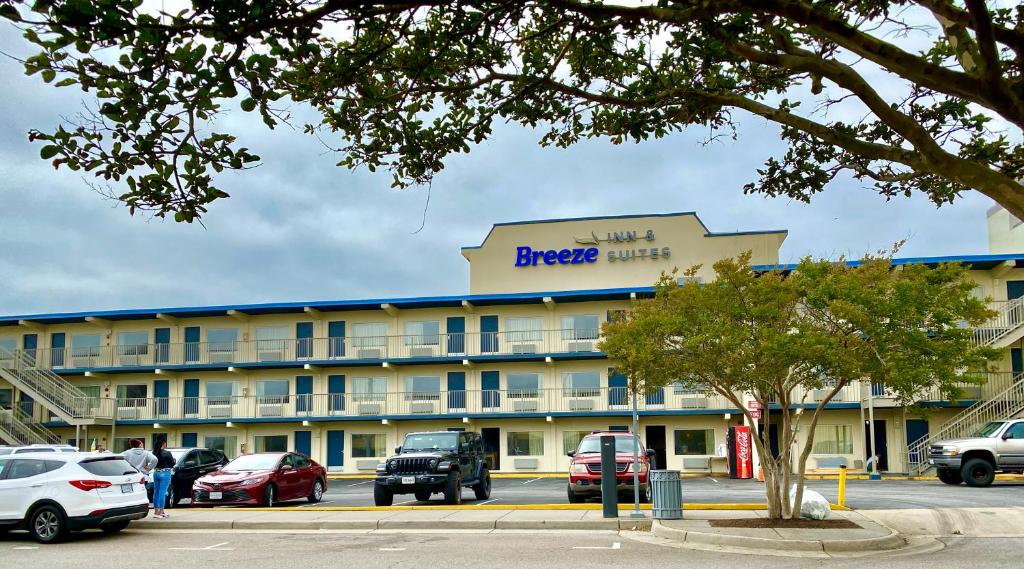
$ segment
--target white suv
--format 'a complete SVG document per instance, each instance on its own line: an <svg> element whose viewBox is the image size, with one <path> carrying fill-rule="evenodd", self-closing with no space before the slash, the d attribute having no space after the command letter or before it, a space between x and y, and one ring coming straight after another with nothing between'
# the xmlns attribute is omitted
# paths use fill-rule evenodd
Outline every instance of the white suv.
<svg viewBox="0 0 1024 569"><path fill-rule="evenodd" d="M42 452L76 453L81 451L74 446L57 444L53 445L45 444L35 444L26 446L0 447L0 456L15 454Z"/></svg>
<svg viewBox="0 0 1024 569"><path fill-rule="evenodd" d="M108 533L114 533L126 528L131 520L145 518L148 514L148 501L142 475L119 455L51 452L0 455L0 532L13 529L26 529L39 543L55 543L65 539L70 531L98 528Z"/></svg>

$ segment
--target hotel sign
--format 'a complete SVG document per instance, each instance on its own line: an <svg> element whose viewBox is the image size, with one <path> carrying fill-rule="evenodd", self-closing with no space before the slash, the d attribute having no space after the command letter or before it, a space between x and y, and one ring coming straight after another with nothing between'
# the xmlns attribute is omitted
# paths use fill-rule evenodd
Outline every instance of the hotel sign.
<svg viewBox="0 0 1024 569"><path fill-rule="evenodd" d="M551 250L535 249L529 246L517 246L515 267L524 267L543 265L565 265L597 263L601 255L601 243L610 244L605 256L609 263L619 262L666 259L671 256L670 247L659 247L651 245L655 240L655 232L649 228L644 233L633 230L617 232L608 232L604 237L600 237L594 232L584 237L573 237L575 244L586 246Z"/></svg>

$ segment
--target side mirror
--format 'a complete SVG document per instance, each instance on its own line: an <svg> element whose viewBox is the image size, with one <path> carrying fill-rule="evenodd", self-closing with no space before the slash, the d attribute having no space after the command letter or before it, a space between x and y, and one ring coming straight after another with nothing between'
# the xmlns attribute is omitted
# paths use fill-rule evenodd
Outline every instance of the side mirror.
<svg viewBox="0 0 1024 569"><path fill-rule="evenodd" d="M401 454L402 448L401 446L396 446L394 450L395 450L395 454Z"/></svg>
<svg viewBox="0 0 1024 569"><path fill-rule="evenodd" d="M189 460L191 461L186 461L183 465L184 468L193 468L196 466L196 462Z"/></svg>
<svg viewBox="0 0 1024 569"><path fill-rule="evenodd" d="M1013 434L1008 431L1009 432L1004 433L1001 438L1005 441L1005 440L1012 439L1014 438Z"/></svg>
<svg viewBox="0 0 1024 569"><path fill-rule="evenodd" d="M294 468L290 465L284 464L285 465L281 465L279 469L281 471L289 471L293 469Z"/></svg>
<svg viewBox="0 0 1024 569"><path fill-rule="evenodd" d="M569 451L565 454L569 457L574 457L576 453L576 451Z"/></svg>

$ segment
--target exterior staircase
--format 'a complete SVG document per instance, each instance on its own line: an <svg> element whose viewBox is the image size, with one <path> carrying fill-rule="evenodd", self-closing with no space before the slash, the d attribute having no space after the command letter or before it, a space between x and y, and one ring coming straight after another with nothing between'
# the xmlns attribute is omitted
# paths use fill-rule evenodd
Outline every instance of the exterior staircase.
<svg viewBox="0 0 1024 569"><path fill-rule="evenodd" d="M1004 348L1024 337L1024 297L990 303L990 307L998 313L975 329L975 340L979 345L997 348Z"/></svg>
<svg viewBox="0 0 1024 569"><path fill-rule="evenodd" d="M15 407L11 409L0 409L0 438L13 445L48 444L57 444L61 442L60 437L47 429L19 408Z"/></svg>
<svg viewBox="0 0 1024 569"><path fill-rule="evenodd" d="M114 418L114 401L108 398L102 399L87 396L73 385L49 369L38 367L34 358L28 356L21 350L10 351L0 348L0 377L7 381L62 420L70 425L110 424Z"/></svg>
<svg viewBox="0 0 1024 569"><path fill-rule="evenodd" d="M1011 384L1008 388L986 400L977 402L960 413L942 426L939 430L920 439L908 447L908 464L911 474L922 474L931 468L927 461L928 450L929 446L942 440L947 440L969 436L979 427L990 421L1011 418L1024 412L1024 374L1019 374L1014 376Z"/></svg>

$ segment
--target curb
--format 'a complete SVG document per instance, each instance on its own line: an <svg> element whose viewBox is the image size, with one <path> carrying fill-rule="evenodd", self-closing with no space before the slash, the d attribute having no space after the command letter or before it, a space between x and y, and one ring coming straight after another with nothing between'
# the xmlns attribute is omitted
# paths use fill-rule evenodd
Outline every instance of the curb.
<svg viewBox="0 0 1024 569"><path fill-rule="evenodd" d="M144 530L169 529L235 530L360 530L364 531L383 530L585 530L626 531L650 531L652 520L622 519L573 520L515 520L465 521L383 520L265 521L199 520L195 521L181 520L158 520L148 519L133 521L130 528Z"/></svg>
<svg viewBox="0 0 1024 569"><path fill-rule="evenodd" d="M556 504L472 504L454 505L412 505L378 506L292 506L268 508L262 507L232 508L221 511L268 512L351 512L408 511L454 510L577 510L600 511L603 507L601 503L577 504L556 503ZM767 505L758 503L684 503L681 509L690 511L711 510L756 511L767 510ZM849 507L830 504L831 511L853 511ZM631 510L634 505L630 503L619 503L618 510ZM640 504L640 510L647 511L652 510L652 504Z"/></svg>
<svg viewBox="0 0 1024 569"><path fill-rule="evenodd" d="M907 544L906 539L894 532L884 536L872 538L851 540L815 540L771 539L738 535L718 534L683 530L665 526L659 522L653 524L652 533L656 536L683 542L735 547L754 551L767 549L785 551L801 551L833 553L884 551L902 548Z"/></svg>

